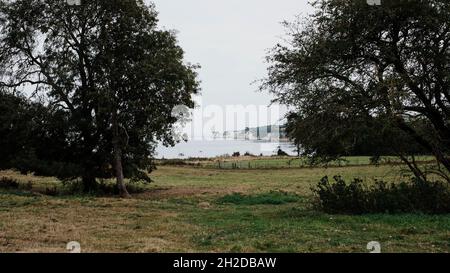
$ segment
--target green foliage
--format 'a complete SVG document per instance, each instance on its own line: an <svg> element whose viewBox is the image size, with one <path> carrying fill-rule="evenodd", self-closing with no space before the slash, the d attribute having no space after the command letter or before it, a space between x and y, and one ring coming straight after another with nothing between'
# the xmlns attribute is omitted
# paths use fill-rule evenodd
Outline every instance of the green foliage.
<svg viewBox="0 0 450 273"><path fill-rule="evenodd" d="M421 155L430 153L426 149L419 145L413 138L390 123L389 119L384 116L372 117L368 117L348 116L342 117L339 112L330 107L327 112L321 113L319 112L313 115L300 115L296 113L289 114L287 118L287 125L286 130L289 138L293 140L300 148L302 154L310 159L310 163L329 163L347 156L366 156L370 155L374 160L383 155L394 155L400 152L410 155ZM418 122L411 124L418 128L423 125Z"/></svg>
<svg viewBox="0 0 450 273"><path fill-rule="evenodd" d="M119 190L114 183L102 181L98 186L96 191L93 193L96 195L102 196L103 195L107 195L105 196L112 195L118 195L120 194ZM130 194L132 194L141 193L145 191L145 186L141 183L136 183L130 184L131 183L127 184L127 189Z"/></svg>
<svg viewBox="0 0 450 273"><path fill-rule="evenodd" d="M162 159L157 162L158 165L163 166L179 166L188 165L188 162L186 160L180 159Z"/></svg>
<svg viewBox="0 0 450 273"><path fill-rule="evenodd" d="M67 134L69 133L65 124L67 121L67 116L65 112L61 110L46 106L39 102L33 102L29 101L24 97L18 94L15 95L0 91L0 149L1 153L0 162L0 169L7 169L14 168L24 173L33 172L38 175L56 176L62 178L73 177L80 173L80 169L73 160L71 152L71 148L66 141Z"/></svg>
<svg viewBox="0 0 450 273"><path fill-rule="evenodd" d="M427 1L417 0L399 0L385 1L380 6L369 6L366 1L319 0L312 3L317 10L307 19L286 24L288 32L287 42L276 45L267 58L269 63L268 76L263 82L261 89L273 93L277 101L296 109L289 115L288 133L305 154L325 160L334 160L340 156L354 154L375 155L411 155L417 153L433 154L442 166L439 174L449 181L450 161L450 81L450 30L447 26L450 15L450 3L446 0ZM411 167L417 177L424 177L412 163Z"/></svg>
<svg viewBox="0 0 450 273"><path fill-rule="evenodd" d="M280 148L279 148L277 152L277 156L289 156L289 154L284 151Z"/></svg>
<svg viewBox="0 0 450 273"><path fill-rule="evenodd" d="M19 184L17 180L12 179L4 177L3 176L0 180L0 189L17 189L19 188Z"/></svg>
<svg viewBox="0 0 450 273"><path fill-rule="evenodd" d="M30 122L31 116L28 110L29 106L23 98L17 96L9 95L0 90L0 152L1 150L0 159L0 169L5 168L11 168L11 161L15 159L15 155L27 152L23 148L30 135Z"/></svg>
<svg viewBox="0 0 450 273"><path fill-rule="evenodd" d="M262 204L275 205L279 205L289 203L297 202L301 199L298 195L291 193L277 191L274 191L266 193L251 195L246 195L239 193L232 193L234 194L224 196L218 199L217 202L223 204L229 203L239 205L255 205Z"/></svg>
<svg viewBox="0 0 450 273"><path fill-rule="evenodd" d="M81 196L85 195L100 196L116 196L120 194L120 190L118 188L115 183L110 180L100 179L100 181L91 188L89 192L85 192L83 183L79 180L67 181L64 182L62 187L57 190L57 195L74 195ZM127 191L131 194L141 193L146 190L145 186L146 182L142 181L136 182L131 181L126 183Z"/></svg>
<svg viewBox="0 0 450 273"><path fill-rule="evenodd" d="M95 0L83 1L81 6L72 6L61 0L25 0L5 1L0 2L0 90L15 95L26 87L34 92L34 99L12 99L12 105L24 105L12 110L10 115L1 116L0 133L6 132L6 137L0 139L0 148L11 147L1 151L7 154L0 161L0 168L13 167L22 171L57 176L63 179L82 177L87 191L95 184L96 178L109 178L115 176L115 154L119 155L126 178L149 182L148 173L154 169L153 155L157 141L173 146L172 126L178 120L171 115L173 108L178 105L193 107L192 95L199 90L195 65L184 63L184 53L173 32L164 30L157 25L158 19L153 5L147 6L141 0ZM43 98L43 104L35 98ZM8 126L13 123L13 130Z"/></svg>
<svg viewBox="0 0 450 273"><path fill-rule="evenodd" d="M393 183L389 184L382 181L376 181L374 185L370 186L366 186L361 179L355 179L348 184L339 176L334 176L334 182L329 181L328 177L322 178L318 185L312 189L316 197L316 204L317 208L328 213L339 214L355 214L378 213L418 213L439 214L450 213L450 188L448 184L439 181L433 182L426 182L415 178L408 182Z"/></svg>

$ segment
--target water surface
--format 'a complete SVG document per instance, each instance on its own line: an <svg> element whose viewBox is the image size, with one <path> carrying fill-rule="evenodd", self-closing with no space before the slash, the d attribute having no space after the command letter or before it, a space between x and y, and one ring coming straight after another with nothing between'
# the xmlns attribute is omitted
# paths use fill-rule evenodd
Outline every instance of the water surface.
<svg viewBox="0 0 450 273"><path fill-rule="evenodd" d="M268 156L276 154L279 147L284 151L290 155L296 155L295 146L288 142L264 142L258 141L236 140L191 140L193 141L183 142L178 144L174 147L165 147L161 145L156 149L157 154L157 158L165 158L170 159L177 158L200 157L214 157L226 155L231 155L235 152L238 152L242 155L248 152L254 155L261 155Z"/></svg>

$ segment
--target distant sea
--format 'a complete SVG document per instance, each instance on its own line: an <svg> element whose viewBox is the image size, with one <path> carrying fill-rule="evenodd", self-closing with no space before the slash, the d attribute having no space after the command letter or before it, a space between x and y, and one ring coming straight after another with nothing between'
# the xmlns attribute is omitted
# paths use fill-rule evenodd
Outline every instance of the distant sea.
<svg viewBox="0 0 450 273"><path fill-rule="evenodd" d="M156 150L157 154L156 158L164 158L168 159L196 157L214 157L226 155L231 155L235 152L238 152L242 155L248 152L254 155L259 155L261 154L265 156L276 155L279 146L284 151L290 155L296 155L295 147L292 143L286 142L269 142L245 140L191 140L193 141L183 142L178 144L174 147L165 147L162 145L158 146Z"/></svg>

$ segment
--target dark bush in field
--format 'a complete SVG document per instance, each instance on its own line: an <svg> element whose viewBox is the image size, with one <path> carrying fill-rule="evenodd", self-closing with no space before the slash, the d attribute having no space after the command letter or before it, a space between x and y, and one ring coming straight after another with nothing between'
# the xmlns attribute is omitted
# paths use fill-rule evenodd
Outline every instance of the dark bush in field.
<svg viewBox="0 0 450 273"><path fill-rule="evenodd" d="M278 156L289 156L289 154L284 151L280 148L279 150L278 148L277 155Z"/></svg>
<svg viewBox="0 0 450 273"><path fill-rule="evenodd" d="M224 196L218 199L218 203L224 204L225 203L230 203L240 205L255 205L262 204L277 205L296 202L300 200L300 198L297 194L275 191L271 192L252 195L244 195L240 193L236 193L229 195Z"/></svg>
<svg viewBox="0 0 450 273"><path fill-rule="evenodd" d="M176 166L187 165L186 161L182 159L162 159L157 161L157 165L164 166Z"/></svg>
<svg viewBox="0 0 450 273"><path fill-rule="evenodd" d="M0 189L18 189L20 185L19 184L17 180L4 177L3 176L0 180Z"/></svg>
<svg viewBox="0 0 450 273"><path fill-rule="evenodd" d="M118 188L116 184L112 183L101 182L103 183L99 183L98 187L95 193L101 195L119 195L120 193ZM145 191L145 189L141 184L137 183L128 183L127 185L127 189L130 194L132 194L141 193Z"/></svg>
<svg viewBox="0 0 450 273"><path fill-rule="evenodd" d="M54 187L47 188L49 187L45 188L45 190L44 194L48 196L56 196L60 194L60 192L56 186L52 186Z"/></svg>
<svg viewBox="0 0 450 273"><path fill-rule="evenodd" d="M375 213L418 213L437 214L450 213L450 188L448 184L439 181L433 182L424 181L413 178L410 182L403 182L395 184L389 184L382 181L376 181L374 185L370 186L365 185L361 179L355 179L348 184L339 176L335 176L333 182L329 181L328 177L324 177L315 188L312 188L316 198L315 204L317 208L328 213L358 214Z"/></svg>
<svg viewBox="0 0 450 273"><path fill-rule="evenodd" d="M87 194L96 196L108 196L119 195L120 192L117 186L114 182L106 180L100 180L100 182L97 182ZM46 195L58 195L58 194L67 195L79 195L86 194L83 190L83 186L81 181L77 180L67 181L64 183L64 187L57 191L55 187L55 193L53 194L52 189L48 189L51 191L48 194L46 191ZM128 192L131 194L133 194L145 192L145 185L144 187L145 182L131 182L126 184Z"/></svg>
<svg viewBox="0 0 450 273"><path fill-rule="evenodd" d="M200 161L208 161L211 159L201 158L191 158L187 159L164 159L156 161L156 165L159 166L201 166Z"/></svg>

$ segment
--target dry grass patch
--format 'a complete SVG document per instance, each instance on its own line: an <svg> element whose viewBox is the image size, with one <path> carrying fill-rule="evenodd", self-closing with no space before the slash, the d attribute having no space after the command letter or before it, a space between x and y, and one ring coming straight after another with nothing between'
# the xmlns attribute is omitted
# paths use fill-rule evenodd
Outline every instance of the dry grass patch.
<svg viewBox="0 0 450 273"><path fill-rule="evenodd" d="M0 252L66 252L65 248L68 241L77 241L81 243L84 252L148 252L177 251L190 248L185 242L189 240L183 239L181 228L186 228L186 225L179 225L177 219L178 213L173 211L160 209L157 203L148 203L142 204L143 200L125 200L109 198L81 199L61 199L42 197L31 206L12 207L9 211L0 211L1 230L0 235Z"/></svg>

